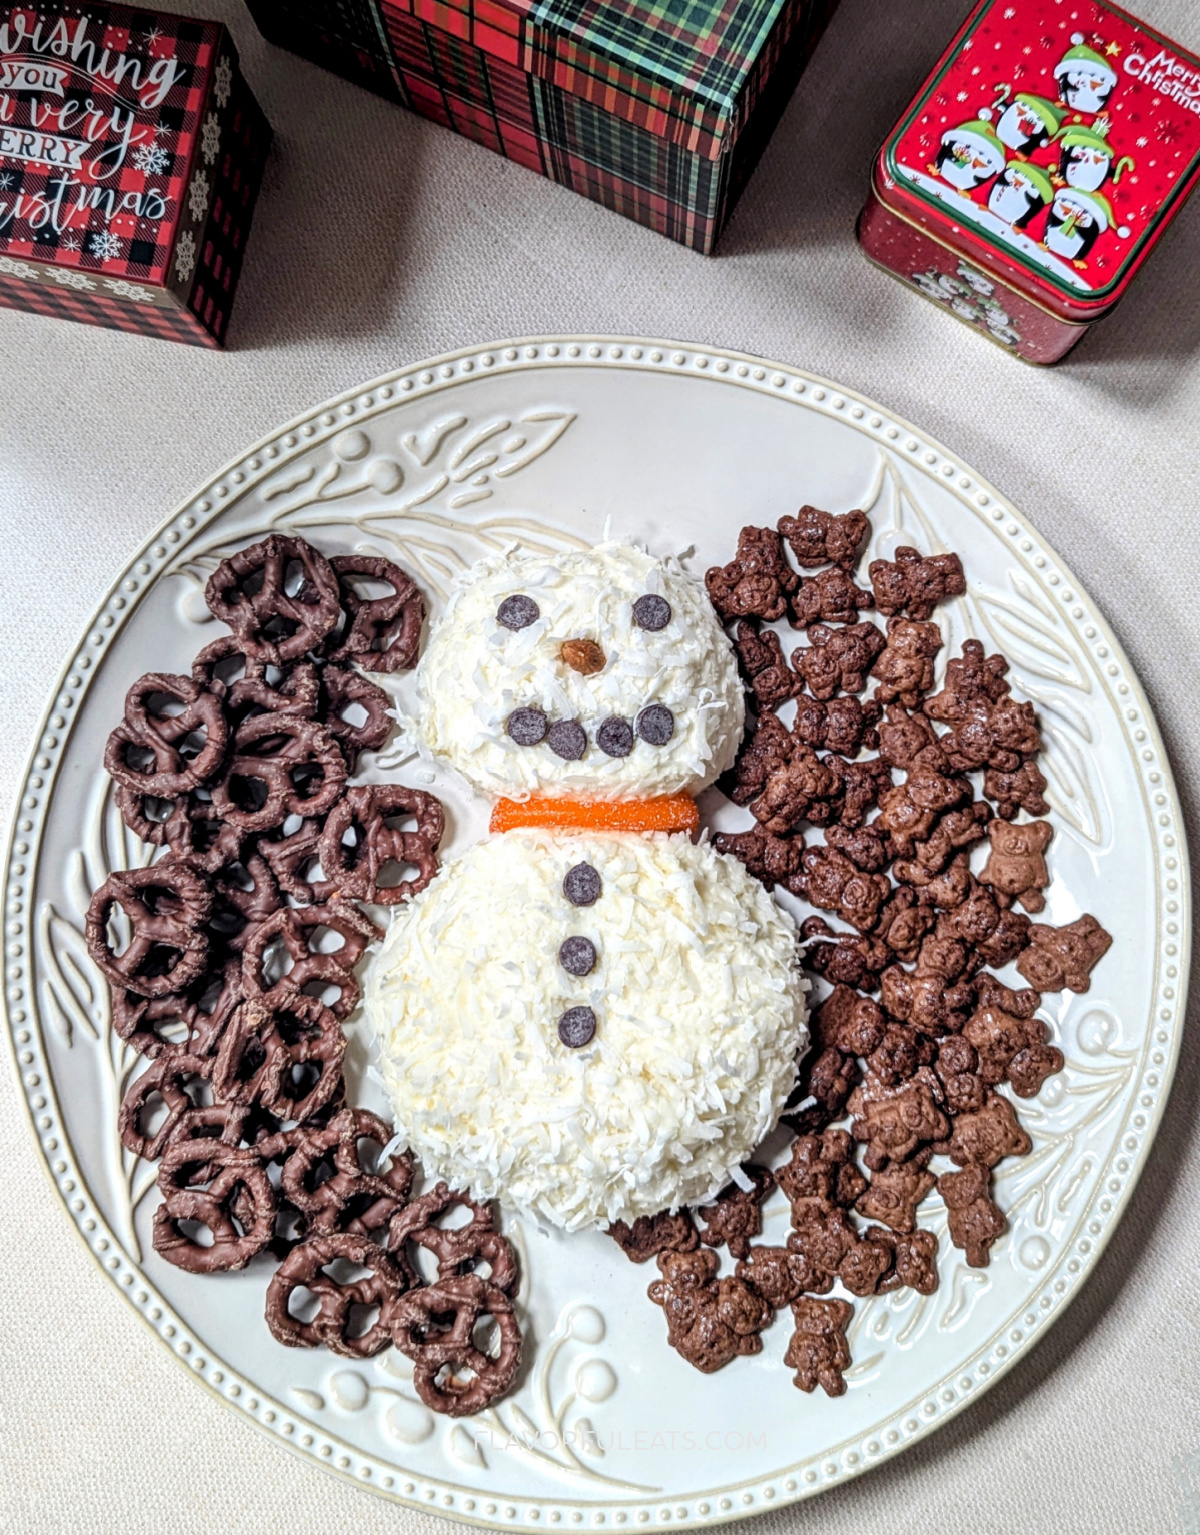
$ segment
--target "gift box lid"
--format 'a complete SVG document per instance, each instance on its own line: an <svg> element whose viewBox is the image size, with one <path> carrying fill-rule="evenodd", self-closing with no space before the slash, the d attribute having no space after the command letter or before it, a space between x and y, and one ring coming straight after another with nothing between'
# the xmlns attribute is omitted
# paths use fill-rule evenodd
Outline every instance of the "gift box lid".
<svg viewBox="0 0 1200 1535"><path fill-rule="evenodd" d="M1121 9L1089 0L983 0L965 23L880 151L875 186L883 202L1063 316L1094 318L1114 304L1200 177L1200 60Z"/></svg>
<svg viewBox="0 0 1200 1535"><path fill-rule="evenodd" d="M222 24L103 3L80 8L16 8L0 24L0 271L25 276L30 262L47 264L58 284L83 291L103 287L117 296L171 304L169 268L180 230L201 224L210 200L212 171L200 168L199 153L212 162L220 132L216 111L229 97L237 59Z"/></svg>
<svg viewBox="0 0 1200 1535"><path fill-rule="evenodd" d="M383 6L401 10L571 94L581 96L690 151L714 159L729 148L762 83L760 62L778 23L802 9L786 0L382 0Z"/></svg>

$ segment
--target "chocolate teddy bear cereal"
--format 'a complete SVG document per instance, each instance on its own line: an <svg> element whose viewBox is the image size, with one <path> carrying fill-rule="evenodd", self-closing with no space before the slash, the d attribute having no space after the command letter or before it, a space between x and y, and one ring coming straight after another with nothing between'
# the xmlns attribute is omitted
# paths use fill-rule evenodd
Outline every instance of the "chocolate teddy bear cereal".
<svg viewBox="0 0 1200 1535"><path fill-rule="evenodd" d="M992 1193L995 1165L1033 1149L1003 1085L1019 1099L1032 1097L1065 1062L1037 1014L1043 991L1088 988L1090 970L1112 941L1090 914L1059 930L1029 920L1044 908L1050 825L1036 711L1011 697L1007 660L968 638L935 683L943 632L933 620L937 604L967 591L962 561L953 553L927 557L908 545L869 563L870 593L852 580L870 525L860 511L837 517L807 506L772 529L745 527L733 563L708 571L708 592L731 631L755 722L721 787L757 824L750 830L717 833L715 847L738 858L768 888L781 888L835 919L813 914L800 926L807 966L833 988L810 1017L811 1045L784 1121L797 1135L773 1180L790 1203L791 1231L783 1248L756 1242L772 1174L757 1167L698 1215L705 1247L726 1246L736 1263L735 1280L767 1309L758 1315L732 1295L684 1212L611 1233L637 1262L656 1254L663 1276L649 1293L667 1312L669 1342L702 1371L761 1348L759 1334L773 1312L790 1307L795 1328L784 1358L799 1389L839 1395L848 1389L850 1302L824 1298L836 1283L859 1298L907 1285L926 1295L937 1288L937 1236L917 1223L924 1201L936 1189L945 1204L949 1237L972 1267L984 1267L1007 1222ZM762 626L784 617L808 630L808 644L785 659L777 631ZM1013 990L990 972L1013 963L1036 990ZM859 613L871 606L886 619L886 633ZM790 547L804 575L788 568L780 539Z"/></svg>
<svg viewBox="0 0 1200 1535"><path fill-rule="evenodd" d="M391 731L391 699L358 669L389 673L415 664L425 609L408 573L380 557L326 557L304 540L273 535L223 561L208 583L207 604L234 632L202 649L188 677L153 673L134 683L104 756L125 822L161 855L149 867L111 874L91 899L86 934L90 953L111 984L114 1029L152 1061L127 1089L118 1120L121 1140L131 1152L160 1164L152 1243L162 1258L193 1273L234 1272L263 1257L283 1260L267 1288L266 1321L279 1342L365 1359L394 1343L415 1360L415 1387L431 1408L452 1414L479 1410L510 1387L522 1341L511 1299L517 1280L516 1255L485 1208L440 1186L414 1199L415 1161L390 1150L392 1128L372 1113L345 1105L342 1022L361 996L355 968L382 931L357 902L386 908L406 901L433 881L446 820L433 795L397 784L349 784L361 753L379 749ZM494 1318L501 1339L497 1357L478 1348L470 1333L485 1315ZM469 1226L449 1232L433 1223L456 1202L473 1211ZM436 1254L436 1281L429 1285L409 1255L421 1246ZM299 1289L319 1302L311 1321L298 1320L292 1300ZM352 1282L333 1277L338 1259L365 1272ZM356 1320L364 1307L379 1311L365 1332Z"/></svg>

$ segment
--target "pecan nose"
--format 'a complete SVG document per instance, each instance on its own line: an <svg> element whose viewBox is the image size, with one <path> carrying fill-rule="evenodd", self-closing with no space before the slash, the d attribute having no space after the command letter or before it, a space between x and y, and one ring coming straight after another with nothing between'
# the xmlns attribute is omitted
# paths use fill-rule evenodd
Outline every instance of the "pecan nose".
<svg viewBox="0 0 1200 1535"><path fill-rule="evenodd" d="M583 675L592 675L602 670L606 663L606 658L601 648L595 641L585 638L569 639L563 643L560 650L560 659L571 668Z"/></svg>

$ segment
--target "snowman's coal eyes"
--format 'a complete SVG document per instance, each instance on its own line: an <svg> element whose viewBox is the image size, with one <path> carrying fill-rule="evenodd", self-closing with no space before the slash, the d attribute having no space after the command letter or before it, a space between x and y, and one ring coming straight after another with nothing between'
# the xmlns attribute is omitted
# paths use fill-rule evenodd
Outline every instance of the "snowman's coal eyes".
<svg viewBox="0 0 1200 1535"><path fill-rule="evenodd" d="M533 599L523 594L515 594L505 599L500 605L496 613L497 620L503 627L515 631L530 626L540 618L540 609Z"/></svg>
<svg viewBox="0 0 1200 1535"><path fill-rule="evenodd" d="M633 603L632 614L634 622L638 627L650 631L661 631L670 621L673 612L666 599L656 594L644 594Z"/></svg>

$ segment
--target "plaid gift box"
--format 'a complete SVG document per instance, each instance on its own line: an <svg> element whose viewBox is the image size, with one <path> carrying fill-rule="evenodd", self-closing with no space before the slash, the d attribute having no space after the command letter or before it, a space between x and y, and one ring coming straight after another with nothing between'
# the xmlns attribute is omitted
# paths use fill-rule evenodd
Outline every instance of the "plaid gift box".
<svg viewBox="0 0 1200 1535"><path fill-rule="evenodd" d="M248 0L252 14L266 37L696 250L709 253L824 28L837 0Z"/></svg>
<svg viewBox="0 0 1200 1535"><path fill-rule="evenodd" d="M223 341L271 133L239 70L236 51L223 25L104 3L69 10L16 8L0 24L0 302L3 306L211 347Z"/></svg>

